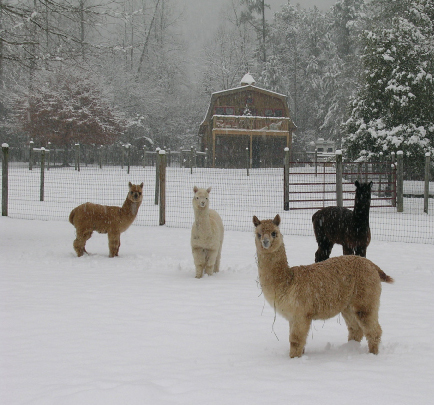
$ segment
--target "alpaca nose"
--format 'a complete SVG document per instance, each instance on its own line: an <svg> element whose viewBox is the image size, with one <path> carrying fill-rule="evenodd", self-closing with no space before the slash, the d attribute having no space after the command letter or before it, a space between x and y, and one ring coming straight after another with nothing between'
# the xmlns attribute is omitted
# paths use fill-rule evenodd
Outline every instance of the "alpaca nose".
<svg viewBox="0 0 434 405"><path fill-rule="evenodd" d="M268 249L270 246L270 240L268 238L264 238L262 241L262 246L266 249Z"/></svg>

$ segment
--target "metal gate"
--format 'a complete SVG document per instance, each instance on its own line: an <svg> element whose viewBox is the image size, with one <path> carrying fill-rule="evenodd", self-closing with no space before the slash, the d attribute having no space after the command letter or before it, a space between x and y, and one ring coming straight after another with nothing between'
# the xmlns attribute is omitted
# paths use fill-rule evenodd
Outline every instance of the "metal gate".
<svg viewBox="0 0 434 405"><path fill-rule="evenodd" d="M329 162L289 162L288 178L289 210L304 209L312 209L317 210L329 206L337 206L336 190L339 180L336 171L336 162ZM389 162L343 162L342 167L342 184L343 206L349 208L353 207L355 190L354 181L362 182L373 181L371 207L396 207L396 167Z"/></svg>

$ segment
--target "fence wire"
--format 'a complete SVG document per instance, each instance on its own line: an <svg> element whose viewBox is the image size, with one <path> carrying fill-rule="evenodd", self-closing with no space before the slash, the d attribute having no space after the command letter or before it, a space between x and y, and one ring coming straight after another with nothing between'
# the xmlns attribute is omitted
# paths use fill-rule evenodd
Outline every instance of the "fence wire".
<svg viewBox="0 0 434 405"><path fill-rule="evenodd" d="M189 168L168 167L166 173L166 227L190 228L194 220L192 205L193 187L213 188L210 195L210 207L218 211L222 217L226 230L253 232L252 216L256 215L260 219L272 218L278 213L282 218L281 229L283 234L313 236L311 218L316 209L292 209L284 212L283 179L283 169L250 169L248 177L245 169L232 169L193 168L193 174ZM154 167L131 166L129 174L125 167L89 165L78 170L73 167L56 167L44 171L43 201L41 201L41 175L40 168L29 169L26 164L14 162L9 165L9 195L8 216L12 218L67 221L71 210L76 206L88 201L100 204L122 206L128 192L128 181L137 184L144 183L143 201L134 225L139 226L159 226L159 207L155 203L156 172ZM370 223L373 240L434 243L434 198L429 198L429 214L424 213L423 199L418 196L423 194L424 181L404 181L404 212L399 214L394 206L375 207L378 185L374 179L373 202L370 213ZM321 194L321 190L314 190L305 175L297 178L297 186L290 187L290 198L297 199L297 194L308 191ZM352 178L344 183L345 206L352 207L351 200L355 189ZM327 200L324 205L336 205L335 186L327 184ZM430 196L434 195L434 184L430 182Z"/></svg>

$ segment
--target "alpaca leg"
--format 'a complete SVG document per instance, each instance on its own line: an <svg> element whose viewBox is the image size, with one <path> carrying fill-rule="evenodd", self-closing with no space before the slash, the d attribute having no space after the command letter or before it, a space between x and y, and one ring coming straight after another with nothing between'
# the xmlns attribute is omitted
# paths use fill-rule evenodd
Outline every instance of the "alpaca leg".
<svg viewBox="0 0 434 405"><path fill-rule="evenodd" d="M214 273L219 272L220 262L221 256L222 246L220 246L217 256L216 261L214 267Z"/></svg>
<svg viewBox="0 0 434 405"><path fill-rule="evenodd" d="M120 244L120 234L113 233L109 233L108 235L109 251L109 257L113 257L118 255L119 248Z"/></svg>
<svg viewBox="0 0 434 405"><path fill-rule="evenodd" d="M360 256L362 257L366 257L366 255L367 247L365 246L357 246L355 250L355 254Z"/></svg>
<svg viewBox="0 0 434 405"><path fill-rule="evenodd" d="M346 323L348 330L348 341L354 340L358 342L362 341L363 335L363 331L356 319L355 315L352 311L347 309L347 310L342 311L342 315Z"/></svg>
<svg viewBox="0 0 434 405"><path fill-rule="evenodd" d="M354 250L351 248L345 245L342 245L343 251L343 255L354 255Z"/></svg>
<svg viewBox="0 0 434 405"><path fill-rule="evenodd" d="M91 237L93 232L92 231L82 232L77 231L76 234L76 238L73 243L74 250L76 251L78 257L84 256L83 255L85 251L87 254L85 247L86 241Z"/></svg>
<svg viewBox="0 0 434 405"><path fill-rule="evenodd" d="M193 257L196 270L196 278L201 278L203 274L203 270L206 262L206 252L204 249L200 248L194 248L193 250L192 248Z"/></svg>
<svg viewBox="0 0 434 405"><path fill-rule="evenodd" d="M334 244L326 238L325 238L318 242L318 249L315 254L315 262L320 262L328 259L331 253Z"/></svg>
<svg viewBox="0 0 434 405"><path fill-rule="evenodd" d="M217 257L219 252L219 250L209 250L207 256L207 258L205 267L205 271L210 277L215 271L215 266L217 261Z"/></svg>
<svg viewBox="0 0 434 405"><path fill-rule="evenodd" d="M304 349L311 324L311 320L308 318L301 318L290 321L290 333L289 337L290 345L290 358L301 357L304 352Z"/></svg>
<svg viewBox="0 0 434 405"><path fill-rule="evenodd" d="M367 311L357 311L356 316L358 321L368 342L369 353L378 354L378 349L382 334L382 329L378 322L378 312L374 311L369 312Z"/></svg>

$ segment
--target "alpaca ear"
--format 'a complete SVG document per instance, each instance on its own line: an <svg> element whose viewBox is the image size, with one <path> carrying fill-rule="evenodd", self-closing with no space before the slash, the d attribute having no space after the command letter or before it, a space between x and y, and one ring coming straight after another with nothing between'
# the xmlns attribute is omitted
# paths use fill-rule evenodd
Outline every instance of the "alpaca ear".
<svg viewBox="0 0 434 405"><path fill-rule="evenodd" d="M132 183L130 181L129 184L128 183L130 190L132 187Z"/></svg>
<svg viewBox="0 0 434 405"><path fill-rule="evenodd" d="M369 184L369 187L372 188L373 183L372 180Z"/></svg>
<svg viewBox="0 0 434 405"><path fill-rule="evenodd" d="M143 182L140 184L140 188L143 188L144 183Z"/></svg>
<svg viewBox="0 0 434 405"><path fill-rule="evenodd" d="M211 191L211 187L210 187L206 190L209 194Z"/></svg>
<svg viewBox="0 0 434 405"><path fill-rule="evenodd" d="M277 226L279 226L281 219L278 213L273 220L273 223Z"/></svg>
<svg viewBox="0 0 434 405"><path fill-rule="evenodd" d="M196 186L194 186L193 190L195 194L198 190L198 187Z"/></svg>
<svg viewBox="0 0 434 405"><path fill-rule="evenodd" d="M256 227L260 225L261 223L261 221L255 216L253 216L253 223L255 226Z"/></svg>
<svg viewBox="0 0 434 405"><path fill-rule="evenodd" d="M354 183L357 188L361 187L360 186L360 182L359 184L358 180L356 180L355 183Z"/></svg>

